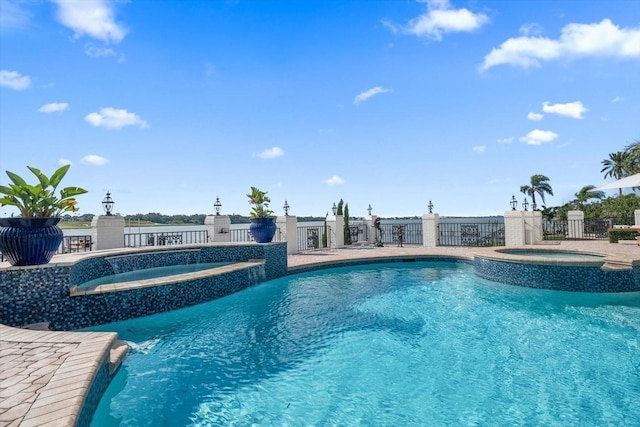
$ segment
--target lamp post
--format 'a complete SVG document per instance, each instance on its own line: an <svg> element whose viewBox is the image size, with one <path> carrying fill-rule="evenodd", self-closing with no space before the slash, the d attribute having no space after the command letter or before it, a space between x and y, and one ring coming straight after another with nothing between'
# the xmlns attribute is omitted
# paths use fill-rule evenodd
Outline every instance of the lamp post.
<svg viewBox="0 0 640 427"><path fill-rule="evenodd" d="M220 214L220 213L222 205L219 199L219 197L216 197L216 201L214 203L214 207L215 213L218 217Z"/></svg>
<svg viewBox="0 0 640 427"><path fill-rule="evenodd" d="M337 207L335 202L334 201L332 208L333 215L336 216L337 214Z"/></svg>
<svg viewBox="0 0 640 427"><path fill-rule="evenodd" d="M526 197L525 196L523 203L523 207L524 211L527 211L528 210L529 204Z"/></svg>
<svg viewBox="0 0 640 427"><path fill-rule="evenodd" d="M368 211L368 215L371 216L372 210L371 204L369 204L367 209Z"/></svg>
<svg viewBox="0 0 640 427"><path fill-rule="evenodd" d="M287 201L286 199L283 208L286 217L287 215L288 217L290 207Z"/></svg>
<svg viewBox="0 0 640 427"><path fill-rule="evenodd" d="M512 195L512 198L510 202L511 207L513 211L515 211L517 207L517 201L514 195Z"/></svg>
<svg viewBox="0 0 640 427"><path fill-rule="evenodd" d="M536 203L532 203L532 211L535 211L537 209L537 205Z"/></svg>
<svg viewBox="0 0 640 427"><path fill-rule="evenodd" d="M434 206L431 200L430 200L428 204L428 210L430 214L433 213L433 208Z"/></svg>
<svg viewBox="0 0 640 427"><path fill-rule="evenodd" d="M107 191L106 196L103 200L102 202L103 208L107 216L111 216L114 203L114 202L109 191Z"/></svg>

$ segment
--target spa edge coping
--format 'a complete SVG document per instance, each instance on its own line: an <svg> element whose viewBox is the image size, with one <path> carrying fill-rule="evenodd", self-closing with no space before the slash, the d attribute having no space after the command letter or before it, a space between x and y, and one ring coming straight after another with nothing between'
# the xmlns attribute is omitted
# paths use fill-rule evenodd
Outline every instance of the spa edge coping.
<svg viewBox="0 0 640 427"><path fill-rule="evenodd" d="M106 293L126 291L136 289L169 285L190 280L200 279L212 276L219 275L263 265L265 264L265 259L256 259L243 262L237 262L230 264L199 271L165 276L156 278L114 283L89 287L80 287L76 285L72 286L70 290L70 296L92 295Z"/></svg>

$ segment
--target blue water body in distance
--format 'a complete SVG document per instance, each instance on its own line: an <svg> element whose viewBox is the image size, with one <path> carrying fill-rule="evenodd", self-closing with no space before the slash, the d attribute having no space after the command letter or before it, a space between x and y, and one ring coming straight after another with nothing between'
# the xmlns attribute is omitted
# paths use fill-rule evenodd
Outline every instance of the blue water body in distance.
<svg viewBox="0 0 640 427"><path fill-rule="evenodd" d="M185 309L92 328L97 331L116 331L133 347L97 408L92 426L226 426L233 425L286 426L368 426L513 425L576 426L631 425L640 419L640 293L610 294L571 293L510 286L477 278L469 264L442 262L412 262L346 267L294 275L266 282L233 295Z"/></svg>
<svg viewBox="0 0 640 427"><path fill-rule="evenodd" d="M180 274L196 272L232 264L228 262L216 262L214 263L201 263L185 264L170 266L157 267L132 271L105 276L88 281L78 285L79 288L92 287L109 284L150 279Z"/></svg>

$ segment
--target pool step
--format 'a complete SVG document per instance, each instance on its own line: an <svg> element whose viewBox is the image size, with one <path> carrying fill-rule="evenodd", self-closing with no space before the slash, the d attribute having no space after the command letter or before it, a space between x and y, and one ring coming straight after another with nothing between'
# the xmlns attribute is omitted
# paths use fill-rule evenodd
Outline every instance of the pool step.
<svg viewBox="0 0 640 427"><path fill-rule="evenodd" d="M604 270L620 271L623 270L632 270L633 266L631 261L627 260L615 259L606 259L604 263L601 268Z"/></svg>
<svg viewBox="0 0 640 427"><path fill-rule="evenodd" d="M124 341L120 340L116 340L113 345L110 351L109 362L109 374L112 375L117 371L125 357L127 353L129 348L128 344Z"/></svg>

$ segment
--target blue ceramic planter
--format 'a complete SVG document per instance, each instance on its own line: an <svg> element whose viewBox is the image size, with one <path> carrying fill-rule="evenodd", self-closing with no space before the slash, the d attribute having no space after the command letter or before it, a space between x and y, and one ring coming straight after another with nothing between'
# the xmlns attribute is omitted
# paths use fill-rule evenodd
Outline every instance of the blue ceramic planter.
<svg viewBox="0 0 640 427"><path fill-rule="evenodd" d="M250 230L252 236L257 243L267 243L271 242L275 234L276 229L276 225L273 217L268 217L264 218L259 218L251 219Z"/></svg>
<svg viewBox="0 0 640 427"><path fill-rule="evenodd" d="M63 231L56 225L61 218L35 218L0 218L0 251L12 266L40 265L48 263L57 251L63 239Z"/></svg>

